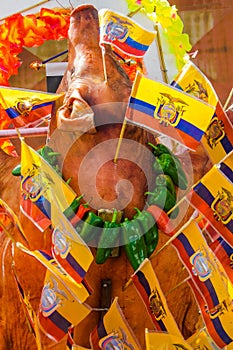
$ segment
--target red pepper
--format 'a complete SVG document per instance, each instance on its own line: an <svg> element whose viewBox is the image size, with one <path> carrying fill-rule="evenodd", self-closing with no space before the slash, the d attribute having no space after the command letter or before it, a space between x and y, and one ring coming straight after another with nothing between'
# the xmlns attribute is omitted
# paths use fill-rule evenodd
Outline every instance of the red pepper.
<svg viewBox="0 0 233 350"><path fill-rule="evenodd" d="M86 204L80 204L78 210L75 215L71 218L70 222L75 228L79 222L84 216L88 211L90 211L91 208Z"/></svg>
<svg viewBox="0 0 233 350"><path fill-rule="evenodd" d="M176 233L175 228L174 228L171 220L165 211L155 205L152 205L147 208L147 211L153 216L158 227L162 232L171 237L172 236Z"/></svg>

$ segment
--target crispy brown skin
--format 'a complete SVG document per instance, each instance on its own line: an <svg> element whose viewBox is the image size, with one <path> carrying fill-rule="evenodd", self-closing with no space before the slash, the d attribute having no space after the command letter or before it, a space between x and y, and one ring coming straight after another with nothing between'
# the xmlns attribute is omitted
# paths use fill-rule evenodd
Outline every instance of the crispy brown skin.
<svg viewBox="0 0 233 350"><path fill-rule="evenodd" d="M152 138L146 132L133 126L127 126L117 163L113 162L127 102L132 84L113 56L110 49L106 48L106 67L108 79L106 84L104 80L102 57L98 35L98 18L96 8L86 5L77 8L72 12L69 34L69 58L68 69L59 90L66 92L64 102L52 119L51 124L49 145L62 154L62 163L64 179L72 178L70 184L77 194L85 193L85 201L92 199L91 204L94 210L115 206L119 209L123 209L125 216L132 217L135 206L142 209L145 203L144 193L152 180L152 160L145 151L144 145ZM13 276L12 264L23 288L34 308L38 308L45 271L43 267L32 258L22 253L16 247L13 252L10 241L2 232L0 239L1 258L0 291L0 350L36 350L37 346L28 328ZM143 304L132 286L123 292L122 288L133 272L122 250L119 257L109 259L102 267L93 263L87 275L87 279L94 289L94 293L86 302L93 307L100 307L100 280L107 278L112 279L112 298L118 296L120 305L129 323L142 346L145 349L144 328L153 328ZM194 333L197 326L198 316L197 307L191 292L186 283L167 296L168 304L183 334L187 337ZM187 276L173 248L170 246L151 261L164 291L166 293ZM15 211L19 213L19 179L12 178L11 171L18 162L0 152L1 162L5 166L1 168L1 196ZM19 214L19 218L26 234L30 249L45 249L50 247L50 233L46 232L42 235L27 218ZM89 348L89 334L99 319L99 312L94 312L76 328L75 338L78 344ZM207 157L201 149L192 158L195 181L202 176ZM46 337L42 336L43 349L65 349L65 340L57 345ZM15 228L8 227L15 240L27 244ZM169 239L161 233L159 247ZM86 132L80 134L81 127Z"/></svg>

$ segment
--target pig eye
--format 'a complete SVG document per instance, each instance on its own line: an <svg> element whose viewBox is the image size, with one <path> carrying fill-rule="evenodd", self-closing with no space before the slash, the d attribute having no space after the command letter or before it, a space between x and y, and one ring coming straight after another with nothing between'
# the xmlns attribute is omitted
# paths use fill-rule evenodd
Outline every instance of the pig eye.
<svg viewBox="0 0 233 350"><path fill-rule="evenodd" d="M71 72L70 70L71 77L74 75L75 71L75 67L72 67Z"/></svg>

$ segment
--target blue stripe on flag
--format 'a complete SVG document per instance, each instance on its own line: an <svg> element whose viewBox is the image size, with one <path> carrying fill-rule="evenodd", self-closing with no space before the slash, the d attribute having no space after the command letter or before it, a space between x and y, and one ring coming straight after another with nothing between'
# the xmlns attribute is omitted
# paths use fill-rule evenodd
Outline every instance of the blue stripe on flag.
<svg viewBox="0 0 233 350"><path fill-rule="evenodd" d="M145 113L152 117L154 117L154 114L156 106L150 104L138 99L132 97L130 98L129 107L138 111L141 112Z"/></svg>
<svg viewBox="0 0 233 350"><path fill-rule="evenodd" d="M230 338L223 328L222 324L221 323L221 322L217 316L216 318L212 319L212 320L214 327L215 328L217 333L224 342L226 344L228 344L232 342L233 340L232 338Z"/></svg>
<svg viewBox="0 0 233 350"><path fill-rule="evenodd" d="M230 152L232 149L232 145L227 136L225 135L220 141L221 144L224 149L224 150L226 153L226 154L230 153Z"/></svg>
<svg viewBox="0 0 233 350"><path fill-rule="evenodd" d="M59 328L65 333L67 333L68 329L71 325L71 323L60 314L56 311L55 311L49 316L48 316L51 321Z"/></svg>
<svg viewBox="0 0 233 350"><path fill-rule="evenodd" d="M14 108L10 107L11 108L8 108L5 110L9 117L12 119L16 118L20 115L19 112L17 112Z"/></svg>
<svg viewBox="0 0 233 350"><path fill-rule="evenodd" d="M213 302L215 306L219 305L219 300L216 293L214 288L210 279L208 279L204 282L206 286L206 287L208 290L211 296Z"/></svg>
<svg viewBox="0 0 233 350"><path fill-rule="evenodd" d="M191 124L185 120L181 119L180 120L176 126L175 127L188 135L189 135L195 139L195 140L200 141L203 135L204 135L204 131L203 131L192 124Z"/></svg>
<svg viewBox="0 0 233 350"><path fill-rule="evenodd" d="M83 278L85 276L86 272L80 265L74 257L69 253L66 258L67 261L78 274L79 276Z"/></svg>
<svg viewBox="0 0 233 350"><path fill-rule="evenodd" d="M40 254L49 261L53 259L53 258L50 254L50 253L43 250L39 250Z"/></svg>
<svg viewBox="0 0 233 350"><path fill-rule="evenodd" d="M136 41L130 37L127 37L126 41L124 42L128 45L132 47L137 49L138 50L146 52L149 46L147 45L142 44Z"/></svg>
<svg viewBox="0 0 233 350"><path fill-rule="evenodd" d="M167 329L162 320L156 320L158 323L162 331L166 331L167 333Z"/></svg>
<svg viewBox="0 0 233 350"><path fill-rule="evenodd" d="M50 219L51 217L51 204L44 196L40 196L40 198L38 200L34 202L35 204L40 210L44 215Z"/></svg>
<svg viewBox="0 0 233 350"><path fill-rule="evenodd" d="M220 237L217 239L219 243L220 243L222 247L225 251L228 256L230 257L233 253L233 248L223 239L221 238L223 237Z"/></svg>
<svg viewBox="0 0 233 350"><path fill-rule="evenodd" d="M32 108L32 110L38 109L44 107L48 106L53 104L54 101L48 101L50 102L41 103L43 104L34 105Z"/></svg>
<svg viewBox="0 0 233 350"><path fill-rule="evenodd" d="M177 238L182 244L189 257L193 255L195 252L191 245L190 244L186 236L182 233L180 233L177 237Z"/></svg>
<svg viewBox="0 0 233 350"><path fill-rule="evenodd" d="M149 283L145 277L145 275L140 271L139 270L136 274L141 285L142 285L148 296L148 298L150 297L151 293L151 289Z"/></svg>
<svg viewBox="0 0 233 350"><path fill-rule="evenodd" d="M229 167L224 163L220 163L220 170L233 184L233 172L231 168Z"/></svg>
<svg viewBox="0 0 233 350"><path fill-rule="evenodd" d="M210 192L202 183L198 183L194 188L194 190L198 195L199 196L200 196L210 207L212 203L214 199L214 198Z"/></svg>

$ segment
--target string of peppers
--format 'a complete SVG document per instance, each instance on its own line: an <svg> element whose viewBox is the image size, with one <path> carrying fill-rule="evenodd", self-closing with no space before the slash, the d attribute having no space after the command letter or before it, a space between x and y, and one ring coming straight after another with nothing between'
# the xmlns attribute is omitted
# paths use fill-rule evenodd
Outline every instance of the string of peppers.
<svg viewBox="0 0 233 350"><path fill-rule="evenodd" d="M175 206L177 199L176 187L186 190L188 184L186 176L179 158L174 155L165 145L161 144L154 145L149 143L155 157L153 168L156 176L155 181L155 189L151 192L146 192L147 208L141 211L135 207L135 214L132 220L125 218L122 223L117 214L117 210L114 210L111 221L105 220L100 216L92 212L88 203L82 203L83 195L75 198L71 204L63 213L73 226L81 237L87 244L95 240L97 247L95 261L98 264L103 264L110 256L113 248L117 246L122 246L129 261L135 271L145 259L150 257L154 251L158 243L159 235L159 230L169 235L173 235L170 219L167 213ZM57 157L60 155L48 147L44 146L37 152L59 173ZM12 171L13 175L20 175L20 164ZM172 213L173 218L177 216L179 210L177 207Z"/></svg>
<svg viewBox="0 0 233 350"><path fill-rule="evenodd" d="M154 251L158 243L159 235L159 229L166 234L172 235L174 233L172 229L170 219L167 213L175 205L177 200L176 187L180 187L183 191L187 188L188 182L180 161L167 147L162 144L153 145L149 143L152 148L155 159L153 166L156 176L154 192L146 192L148 207L141 211L137 208L134 209L136 213L132 220L125 218L122 222L118 222L117 210L114 210L111 221L104 220L98 215L92 212L87 204L81 204L80 202L83 196L76 198L64 214L68 217L71 222L75 222L74 217L79 218L75 226L74 226L81 237L87 244L94 240L97 245L95 260L96 264L103 264L110 256L113 248L117 246L122 246L129 261L133 269L136 270L145 258L149 258ZM178 216L178 208L173 211L173 217Z"/></svg>

